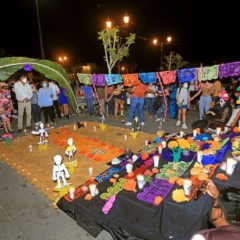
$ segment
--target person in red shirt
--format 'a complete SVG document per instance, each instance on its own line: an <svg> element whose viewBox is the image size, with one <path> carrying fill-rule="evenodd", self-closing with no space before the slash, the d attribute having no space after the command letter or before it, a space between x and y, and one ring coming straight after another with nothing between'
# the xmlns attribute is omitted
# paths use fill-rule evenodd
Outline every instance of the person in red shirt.
<svg viewBox="0 0 240 240"><path fill-rule="evenodd" d="M144 126L144 118L143 113L144 97L146 92L155 93L155 92L149 89L148 86L145 85L140 82L139 81L138 85L134 86L131 91L130 109L128 117L128 121L126 124L127 126L131 126L132 124L132 120L134 112L137 112L139 116L140 120L142 126Z"/></svg>

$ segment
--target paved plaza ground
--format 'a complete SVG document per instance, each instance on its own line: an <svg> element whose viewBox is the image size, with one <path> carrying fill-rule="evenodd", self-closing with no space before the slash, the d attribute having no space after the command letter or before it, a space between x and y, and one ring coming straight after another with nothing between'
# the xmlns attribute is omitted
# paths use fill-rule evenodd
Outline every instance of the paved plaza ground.
<svg viewBox="0 0 240 240"><path fill-rule="evenodd" d="M79 226L76 223L73 219L60 210L53 207L51 202L39 192L17 172L2 162L0 153L0 238L2 240L75 240L79 239L84 240L95 239ZM96 116L90 118L87 114L81 113L78 115L71 115L69 119L57 120L56 126L71 124L81 121L94 121L98 122L100 119ZM148 133L157 133L158 123L146 116L145 125L141 130ZM173 119L167 119L166 123L163 124L163 129L167 132L180 132L181 128L175 126L177 120ZM198 119L198 111L194 110L187 111L187 124L190 128L184 132L191 132L191 123ZM107 124L126 128L125 124L121 123L121 119L117 120L108 117L106 121ZM95 240L109 240L113 238L105 231L102 231ZM13 128L16 129L16 124L17 120L13 120ZM14 134L14 137L21 137L24 133L20 134Z"/></svg>

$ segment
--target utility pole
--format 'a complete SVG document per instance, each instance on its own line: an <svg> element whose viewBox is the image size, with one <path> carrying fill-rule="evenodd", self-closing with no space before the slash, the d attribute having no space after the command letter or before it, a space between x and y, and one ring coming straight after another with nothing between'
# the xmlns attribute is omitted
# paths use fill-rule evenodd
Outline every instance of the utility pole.
<svg viewBox="0 0 240 240"><path fill-rule="evenodd" d="M41 51L41 58L44 59L45 57L43 43L42 35L41 26L39 13L38 0L35 0L36 5L37 19L38 24L39 38L40 45Z"/></svg>

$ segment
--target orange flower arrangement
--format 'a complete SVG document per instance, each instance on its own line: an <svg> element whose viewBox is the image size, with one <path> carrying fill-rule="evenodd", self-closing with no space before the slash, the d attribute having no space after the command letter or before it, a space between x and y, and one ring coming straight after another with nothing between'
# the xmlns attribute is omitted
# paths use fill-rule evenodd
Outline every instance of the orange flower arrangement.
<svg viewBox="0 0 240 240"><path fill-rule="evenodd" d="M177 140L178 143L180 148L183 149L190 149L190 143L186 140L183 138L181 138Z"/></svg>
<svg viewBox="0 0 240 240"><path fill-rule="evenodd" d="M179 145L177 141L170 141L168 144L168 148L171 149L177 148Z"/></svg>

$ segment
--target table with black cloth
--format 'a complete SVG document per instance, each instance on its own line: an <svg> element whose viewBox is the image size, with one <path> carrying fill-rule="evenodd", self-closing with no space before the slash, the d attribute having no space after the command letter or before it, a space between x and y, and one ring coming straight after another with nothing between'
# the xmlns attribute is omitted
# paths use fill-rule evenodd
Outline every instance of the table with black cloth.
<svg viewBox="0 0 240 240"><path fill-rule="evenodd" d="M188 202L180 203L173 201L171 191L169 195L157 206L138 200L134 192L123 190L116 195L116 199L110 211L105 215L102 211L105 201L100 198L101 193L105 192L108 187L112 185L109 181L98 184L100 194L96 196L90 201L84 200L84 196L77 199L72 202L68 202L63 196L57 203L58 207L76 220L78 224L95 237L99 234L102 229L108 230L114 239L136 239L163 240L167 239L184 240L188 240L197 230L205 229L209 227L208 217L214 200L207 194L203 194L196 200L192 200ZM215 177L216 173L223 172L219 167L212 178L219 189L225 188L231 186L240 187L240 164L238 163L232 176L230 176L228 181L224 182L218 181ZM160 160L160 168L168 161ZM124 168L120 173L120 176L124 176L126 173ZM228 151L224 157L226 161L227 156L232 154ZM182 177L189 177L189 172L186 172ZM172 190L180 187L175 186Z"/></svg>

